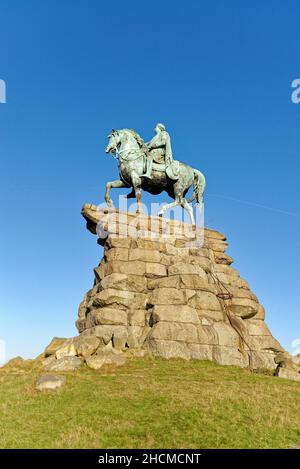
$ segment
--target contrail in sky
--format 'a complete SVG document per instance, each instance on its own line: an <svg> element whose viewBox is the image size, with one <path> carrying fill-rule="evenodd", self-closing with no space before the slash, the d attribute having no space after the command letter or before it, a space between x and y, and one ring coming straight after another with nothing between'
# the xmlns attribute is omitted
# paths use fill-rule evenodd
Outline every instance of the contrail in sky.
<svg viewBox="0 0 300 469"><path fill-rule="evenodd" d="M279 213L297 218L300 218L300 214L295 213L282 210L272 207L243 200L229 196L213 193L207 193L208 196L217 197L225 199L230 200L252 206L260 208Z"/></svg>

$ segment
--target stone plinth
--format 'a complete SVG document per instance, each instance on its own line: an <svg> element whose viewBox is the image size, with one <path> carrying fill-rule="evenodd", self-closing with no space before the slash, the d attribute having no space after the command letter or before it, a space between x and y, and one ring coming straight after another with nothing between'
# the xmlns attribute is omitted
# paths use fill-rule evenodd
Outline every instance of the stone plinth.
<svg viewBox="0 0 300 469"><path fill-rule="evenodd" d="M126 212L99 210L93 205L84 205L82 214L86 220L88 229L99 236L98 242L104 247L104 255L99 265L94 269L95 277L93 288L87 292L80 306L76 325L80 334L75 343L81 344L81 356L90 356L105 348L120 352L129 349L137 353L144 351L166 358L201 359L212 360L225 365L234 365L256 369L276 369L275 357L280 353L285 353L278 341L273 337L265 322L265 310L247 283L232 266L233 259L226 254L227 244L225 235L213 230L196 228L180 222Z"/></svg>

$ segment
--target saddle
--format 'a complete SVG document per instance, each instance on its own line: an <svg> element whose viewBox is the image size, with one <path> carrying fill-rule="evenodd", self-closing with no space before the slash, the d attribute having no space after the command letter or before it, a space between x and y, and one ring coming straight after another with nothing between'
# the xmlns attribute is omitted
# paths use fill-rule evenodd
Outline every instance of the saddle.
<svg viewBox="0 0 300 469"><path fill-rule="evenodd" d="M153 162L152 171L154 170L160 172L165 172L170 179L174 180L178 180L179 176L179 161L175 160L174 160L169 164L161 163L163 164L161 164Z"/></svg>

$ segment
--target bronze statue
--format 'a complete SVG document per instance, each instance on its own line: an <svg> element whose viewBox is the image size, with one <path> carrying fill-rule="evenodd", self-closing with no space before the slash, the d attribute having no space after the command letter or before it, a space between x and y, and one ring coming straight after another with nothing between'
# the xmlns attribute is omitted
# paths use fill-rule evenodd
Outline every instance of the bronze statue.
<svg viewBox="0 0 300 469"><path fill-rule="evenodd" d="M146 177L151 179L152 173L153 162L160 164L165 164L166 168L167 175L173 180L177 180L179 176L178 173L179 170L177 162L174 162L172 154L171 143L169 134L168 134L164 125L160 123L158 123L155 128L156 135L152 139L149 143L146 144L148 149L147 168L146 173L141 177Z"/></svg>
<svg viewBox="0 0 300 469"><path fill-rule="evenodd" d="M173 160L170 138L163 124L157 124L155 130L157 135L146 145L142 138L132 129L113 130L108 137L109 141L105 151L114 155L118 162L120 179L106 184L105 200L109 206L112 206L112 201L110 197L110 192L111 188L132 188L132 190L127 196L127 198L135 197L137 201L138 211L141 212L141 190L144 190L152 194L156 195L164 191L166 191L170 197L174 199L174 202L164 205L159 213L160 217L168 209L173 207L179 205L188 211L192 224L195 224L193 209L190 203L195 200L199 204L201 209L205 184L205 177L201 172L184 163ZM193 194L190 200L186 200L185 196L192 184L194 189Z"/></svg>

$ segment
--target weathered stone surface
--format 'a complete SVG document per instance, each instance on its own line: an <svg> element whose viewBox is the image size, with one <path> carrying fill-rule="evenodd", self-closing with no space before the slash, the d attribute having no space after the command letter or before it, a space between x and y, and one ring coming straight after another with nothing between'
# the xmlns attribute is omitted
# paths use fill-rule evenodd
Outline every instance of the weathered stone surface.
<svg viewBox="0 0 300 469"><path fill-rule="evenodd" d="M103 325L98 325L88 330L87 331L91 334L89 335L94 335L98 338L100 339L100 345L101 343L105 345L109 343L112 340L113 332L116 327L120 327L121 326Z"/></svg>
<svg viewBox="0 0 300 469"><path fill-rule="evenodd" d="M169 256L178 256L179 254L179 249L177 248L172 244L167 242L168 243L164 243L163 249L160 249L163 253ZM186 251L187 253L187 250Z"/></svg>
<svg viewBox="0 0 300 469"><path fill-rule="evenodd" d="M147 278L152 278L163 277L167 275L167 271L166 266L163 265L159 263L147 263L145 269L145 274Z"/></svg>
<svg viewBox="0 0 300 469"><path fill-rule="evenodd" d="M159 251L157 250L149 249L138 248L130 250L129 255L129 260L131 261L135 261L137 260L147 262L154 262L159 263L160 261L161 256Z"/></svg>
<svg viewBox="0 0 300 469"><path fill-rule="evenodd" d="M149 298L148 303L148 304L153 305L174 305L178 304L183 305L186 303L185 298L183 291L175 288L158 288L153 291Z"/></svg>
<svg viewBox="0 0 300 469"><path fill-rule="evenodd" d="M91 336L87 337L83 336L80 335L74 339L74 344L78 356L87 357L95 353L98 348L100 345L100 339L95 336Z"/></svg>
<svg viewBox="0 0 300 469"><path fill-rule="evenodd" d="M87 301L86 296L83 301L80 304L78 310L78 319L79 321L86 318L86 315L88 311L87 305Z"/></svg>
<svg viewBox="0 0 300 469"><path fill-rule="evenodd" d="M247 298L233 298L232 301L230 308L236 315L245 319L249 319L257 315L258 311L259 304L255 301L251 300Z"/></svg>
<svg viewBox="0 0 300 469"><path fill-rule="evenodd" d="M219 311L221 310L221 306L219 301L215 294L205 291L199 291L198 289L192 297L189 302L190 305L195 308L201 310L214 310Z"/></svg>
<svg viewBox="0 0 300 469"><path fill-rule="evenodd" d="M83 332L84 331L91 326L88 324L86 319L78 319L75 323L77 329L79 333Z"/></svg>
<svg viewBox="0 0 300 469"><path fill-rule="evenodd" d="M260 304L258 304L258 307L257 312L255 316L255 319L260 320L258 319L264 320L265 318L265 311L264 307Z"/></svg>
<svg viewBox="0 0 300 469"><path fill-rule="evenodd" d="M233 347L219 346L213 346L213 360L222 365L230 365L239 366L244 368L249 366L249 358L246 352L244 355L240 351Z"/></svg>
<svg viewBox="0 0 300 469"><path fill-rule="evenodd" d="M300 381L300 373L295 372L285 368L279 368L277 376L280 378L288 379L291 380L296 381Z"/></svg>
<svg viewBox="0 0 300 469"><path fill-rule="evenodd" d="M51 390L56 390L60 388L65 384L66 380L67 379L63 376L47 375L41 375L37 380L36 385L36 389L40 391Z"/></svg>
<svg viewBox="0 0 300 469"><path fill-rule="evenodd" d="M190 357L193 359L204 360L208 360L212 361L213 359L213 349L212 345L200 344L196 344L192 343L187 345L190 352Z"/></svg>
<svg viewBox="0 0 300 469"><path fill-rule="evenodd" d="M300 366L300 354L295 355L291 356L291 358L294 364L297 364L295 365Z"/></svg>
<svg viewBox="0 0 300 469"><path fill-rule="evenodd" d="M147 290L146 282L146 278L142 276L130 274L128 275L126 274L114 273L105 277L101 282L101 287L104 289L110 288L122 290L126 290L134 292L143 292Z"/></svg>
<svg viewBox="0 0 300 469"><path fill-rule="evenodd" d="M184 275L180 275L180 287L183 288L196 290L207 291L213 293L217 292L216 291L216 287L212 285L207 282L207 279L203 280L198 274L182 274ZM169 277L172 278L174 277Z"/></svg>
<svg viewBox="0 0 300 469"><path fill-rule="evenodd" d="M225 285L228 289L228 286L239 286L239 279L233 278L235 277L230 277L226 275L223 273L220 272L216 274L218 281ZM216 281L214 277L209 273L208 272L208 277L209 283L216 285Z"/></svg>
<svg viewBox="0 0 300 469"><path fill-rule="evenodd" d="M174 358L181 358L187 360L191 358L191 353L186 343L182 342L167 340L163 340L147 340L144 346L151 351L154 355L162 357L167 359Z"/></svg>
<svg viewBox="0 0 300 469"><path fill-rule="evenodd" d="M92 369L97 370L101 369L104 365L110 365L119 366L124 365L126 361L126 357L124 354L120 353L116 353L112 350L108 351L104 351L100 352L95 355L86 358L86 363L88 367Z"/></svg>
<svg viewBox="0 0 300 469"><path fill-rule="evenodd" d="M93 298L92 305L96 307L102 307L114 304L116 304L125 308L130 307L130 303L134 298L134 293L132 292L120 290L109 288L101 291Z"/></svg>
<svg viewBox="0 0 300 469"><path fill-rule="evenodd" d="M91 368L93 369L91 370L100 370L105 363L105 357L102 355L94 355L90 357L87 357L85 361L88 367Z"/></svg>
<svg viewBox="0 0 300 469"><path fill-rule="evenodd" d="M171 256L161 253L160 256L160 264L164 265L164 266L168 267L174 263L174 258Z"/></svg>
<svg viewBox="0 0 300 469"><path fill-rule="evenodd" d="M117 353L112 350L113 351L107 352L102 352L103 355L104 353L105 360L105 364L107 365L111 365L120 366L125 364L127 359L126 355L123 353ZM99 354L100 356L102 355L100 354Z"/></svg>
<svg viewBox="0 0 300 469"><path fill-rule="evenodd" d="M147 303L147 295L142 293L132 292L125 290L109 289L105 289L96 295L92 300L92 305L94 308L103 307L111 307L111 308L127 310L129 308L133 308L138 309L145 308Z"/></svg>
<svg viewBox="0 0 300 469"><path fill-rule="evenodd" d="M122 350L125 349L128 336L128 331L126 328L122 327L118 327L113 330L113 334L112 341L114 348L118 350Z"/></svg>
<svg viewBox="0 0 300 469"><path fill-rule="evenodd" d="M297 373L300 373L300 366L299 361L295 360L295 356L290 355L288 352L282 351L284 352L275 352L275 357L274 361L278 366L278 368L284 368Z"/></svg>
<svg viewBox="0 0 300 469"><path fill-rule="evenodd" d="M214 325L214 329L216 332L218 337L218 341L219 345L223 346L232 347L238 349L240 346L240 337L236 331L235 331L231 325L224 322L216 322Z"/></svg>
<svg viewBox="0 0 300 469"><path fill-rule="evenodd" d="M214 251L221 252L225 252L228 246L228 244L227 242L215 239L207 239L208 242L205 243L205 245Z"/></svg>
<svg viewBox="0 0 300 469"><path fill-rule="evenodd" d="M258 303L258 300L256 296L251 291L244 288L230 286L228 289L228 290L232 295L234 298L239 299L237 298L253 300L254 302Z"/></svg>
<svg viewBox="0 0 300 469"><path fill-rule="evenodd" d="M208 310L200 309L202 310L196 309L197 313L200 320L200 323L202 318L205 318L209 320L216 321L223 321L225 320L225 316L223 311L221 310L218 311L214 310Z"/></svg>
<svg viewBox="0 0 300 469"><path fill-rule="evenodd" d="M205 228L205 238L211 239L210 238L223 241L227 241L225 240L227 239L225 235L215 230L207 228Z"/></svg>
<svg viewBox="0 0 300 469"><path fill-rule="evenodd" d="M42 368L47 369L46 367L55 362L56 362L56 358L55 355L53 355L46 357L42 362Z"/></svg>
<svg viewBox="0 0 300 469"><path fill-rule="evenodd" d="M154 339L160 340L181 341L187 343L198 343L198 335L197 328L194 324L186 323L180 323L160 321L155 324L151 329L148 336L149 340Z"/></svg>
<svg viewBox="0 0 300 469"><path fill-rule="evenodd" d="M64 357L72 357L76 356L76 350L72 339L68 339L60 348L58 348L55 354L56 359L60 359Z"/></svg>
<svg viewBox="0 0 300 469"><path fill-rule="evenodd" d="M197 342L201 344L213 345L217 345L219 342L217 333L213 326L214 325L205 325L201 324L197 326L197 330L198 338Z"/></svg>
<svg viewBox="0 0 300 469"><path fill-rule="evenodd" d="M214 254L214 258L216 263L228 265L231 265L233 262L233 258L223 252L219 252L215 251Z"/></svg>
<svg viewBox="0 0 300 469"><path fill-rule="evenodd" d="M168 269L168 276L184 274L182 275L188 274L192 274L197 275L204 280L208 279L205 272L200 266L196 265L188 264L183 262L179 262L170 266Z"/></svg>
<svg viewBox="0 0 300 469"><path fill-rule="evenodd" d="M283 352L284 350L280 344L273 336L269 335L265 335L263 336L251 336L251 340L252 350L270 350L276 352Z"/></svg>
<svg viewBox="0 0 300 469"><path fill-rule="evenodd" d="M113 260L122 261L128 261L129 259L129 250L126 248L113 248L107 251L106 250L105 257L107 262L109 262Z"/></svg>
<svg viewBox="0 0 300 469"><path fill-rule="evenodd" d="M53 337L53 338L50 343L45 349L44 352L44 356L47 357L53 355L55 355L56 351L68 340L67 338L63 338Z"/></svg>
<svg viewBox="0 0 300 469"><path fill-rule="evenodd" d="M128 336L126 342L129 348L138 348L142 347L144 343L146 338L150 332L151 328L150 326L139 326L135 325L133 326L129 326L127 329Z"/></svg>
<svg viewBox="0 0 300 469"><path fill-rule="evenodd" d="M131 241L132 242L130 237L124 237L124 238L117 236L109 236L106 242L105 243L105 247L109 249L110 248L124 248L129 249L131 245Z"/></svg>
<svg viewBox="0 0 300 469"><path fill-rule="evenodd" d="M211 268L211 262L208 258L200 256L189 256L189 257L185 259L192 265L198 266L202 268L205 272L210 272Z"/></svg>
<svg viewBox="0 0 300 469"><path fill-rule="evenodd" d="M189 306L185 305L172 305L171 307L167 305L158 305L153 308L152 319L153 323L161 321L184 323L200 324L199 318L197 313L195 309Z"/></svg>
<svg viewBox="0 0 300 469"><path fill-rule="evenodd" d="M128 277L127 274L115 273L108 275L101 280L101 285L102 289L112 288L115 289L122 289L120 290L126 289L127 285L127 281ZM124 286L124 288L121 287Z"/></svg>
<svg viewBox="0 0 300 469"><path fill-rule="evenodd" d="M127 325L127 311L125 310L103 307L104 308L99 308L92 310L90 314L92 323L92 325Z"/></svg>
<svg viewBox="0 0 300 469"><path fill-rule="evenodd" d="M186 299L186 303L189 304L191 299L195 296L197 292L195 291L197 290L187 289L182 290L184 291L185 299Z"/></svg>
<svg viewBox="0 0 300 469"><path fill-rule="evenodd" d="M275 354L270 351L251 351L251 365L254 370L270 370L274 371L276 369L276 365L274 360L275 356Z"/></svg>
<svg viewBox="0 0 300 469"><path fill-rule="evenodd" d="M128 324L131 326L146 326L148 322L147 318L151 315L144 310L145 309L141 309L139 310L129 310L128 315Z"/></svg>
<svg viewBox="0 0 300 469"><path fill-rule="evenodd" d="M165 243L158 241L150 239L146 239L139 238L132 240L132 241L131 245L132 249L139 248L137 249L155 250L161 252L165 252Z"/></svg>
<svg viewBox="0 0 300 469"><path fill-rule="evenodd" d="M131 261L125 262L119 261L113 260L115 261L111 261L105 265L105 276L114 273L132 274L135 275L145 275L146 271L146 266L145 262L139 261Z"/></svg>
<svg viewBox="0 0 300 469"><path fill-rule="evenodd" d="M100 263L98 267L94 268L94 273L96 282L101 282L101 281L104 277L106 275L107 265L104 259L100 262Z"/></svg>
<svg viewBox="0 0 300 469"><path fill-rule="evenodd" d="M196 248L191 247L187 249L190 256L207 257L205 258L210 259L209 251L208 249L203 247L199 248L195 247ZM183 250L184 257L186 258L185 250ZM180 249L179 250L180 252Z"/></svg>
<svg viewBox="0 0 300 469"><path fill-rule="evenodd" d="M81 365L81 361L78 357L74 356L66 356L64 357L56 360L44 366L44 369L50 371L74 371L78 369Z"/></svg>
<svg viewBox="0 0 300 469"><path fill-rule="evenodd" d="M236 280L240 278L240 274L239 273L236 269L231 266L228 265L215 263L214 266L214 273L218 275L223 274L228 277Z"/></svg>
<svg viewBox="0 0 300 469"><path fill-rule="evenodd" d="M246 320L248 321L244 321L245 327L246 327L249 334L249 335L258 336L264 335L264 336L268 335L272 335L268 327L264 321L260 319L257 319L253 318L251 319Z"/></svg>
<svg viewBox="0 0 300 469"><path fill-rule="evenodd" d="M198 315L199 319L201 325L212 326L214 324L214 320L205 316L199 316Z"/></svg>
<svg viewBox="0 0 300 469"><path fill-rule="evenodd" d="M157 288L174 288L179 289L181 284L179 275L173 275L175 276L168 277L164 277L152 279L148 279L147 282L147 286L149 290L153 290Z"/></svg>
<svg viewBox="0 0 300 469"><path fill-rule="evenodd" d="M122 357L122 350L137 351L143 350L166 358L203 359L213 360L221 364L275 370L276 366L294 371L291 358L281 360L282 347L272 336L264 321L265 315L264 309L247 283L231 265L233 259L225 253L228 244L224 235L213 230L194 229L179 222L132 213L123 213L116 210L99 210L94 206L86 205L83 210L90 231L95 233L98 221L103 230L110 230L100 242L104 247L104 258L95 270L95 285L85 296L79 308L77 326L80 331L81 349L77 344L77 338L72 341L78 355L85 357L96 368L101 368L105 362L103 354L118 350ZM224 284L233 298L225 300L220 293L224 291ZM53 355L48 366L54 366L58 362ZM127 237L118 237L115 233L123 233Z"/></svg>

